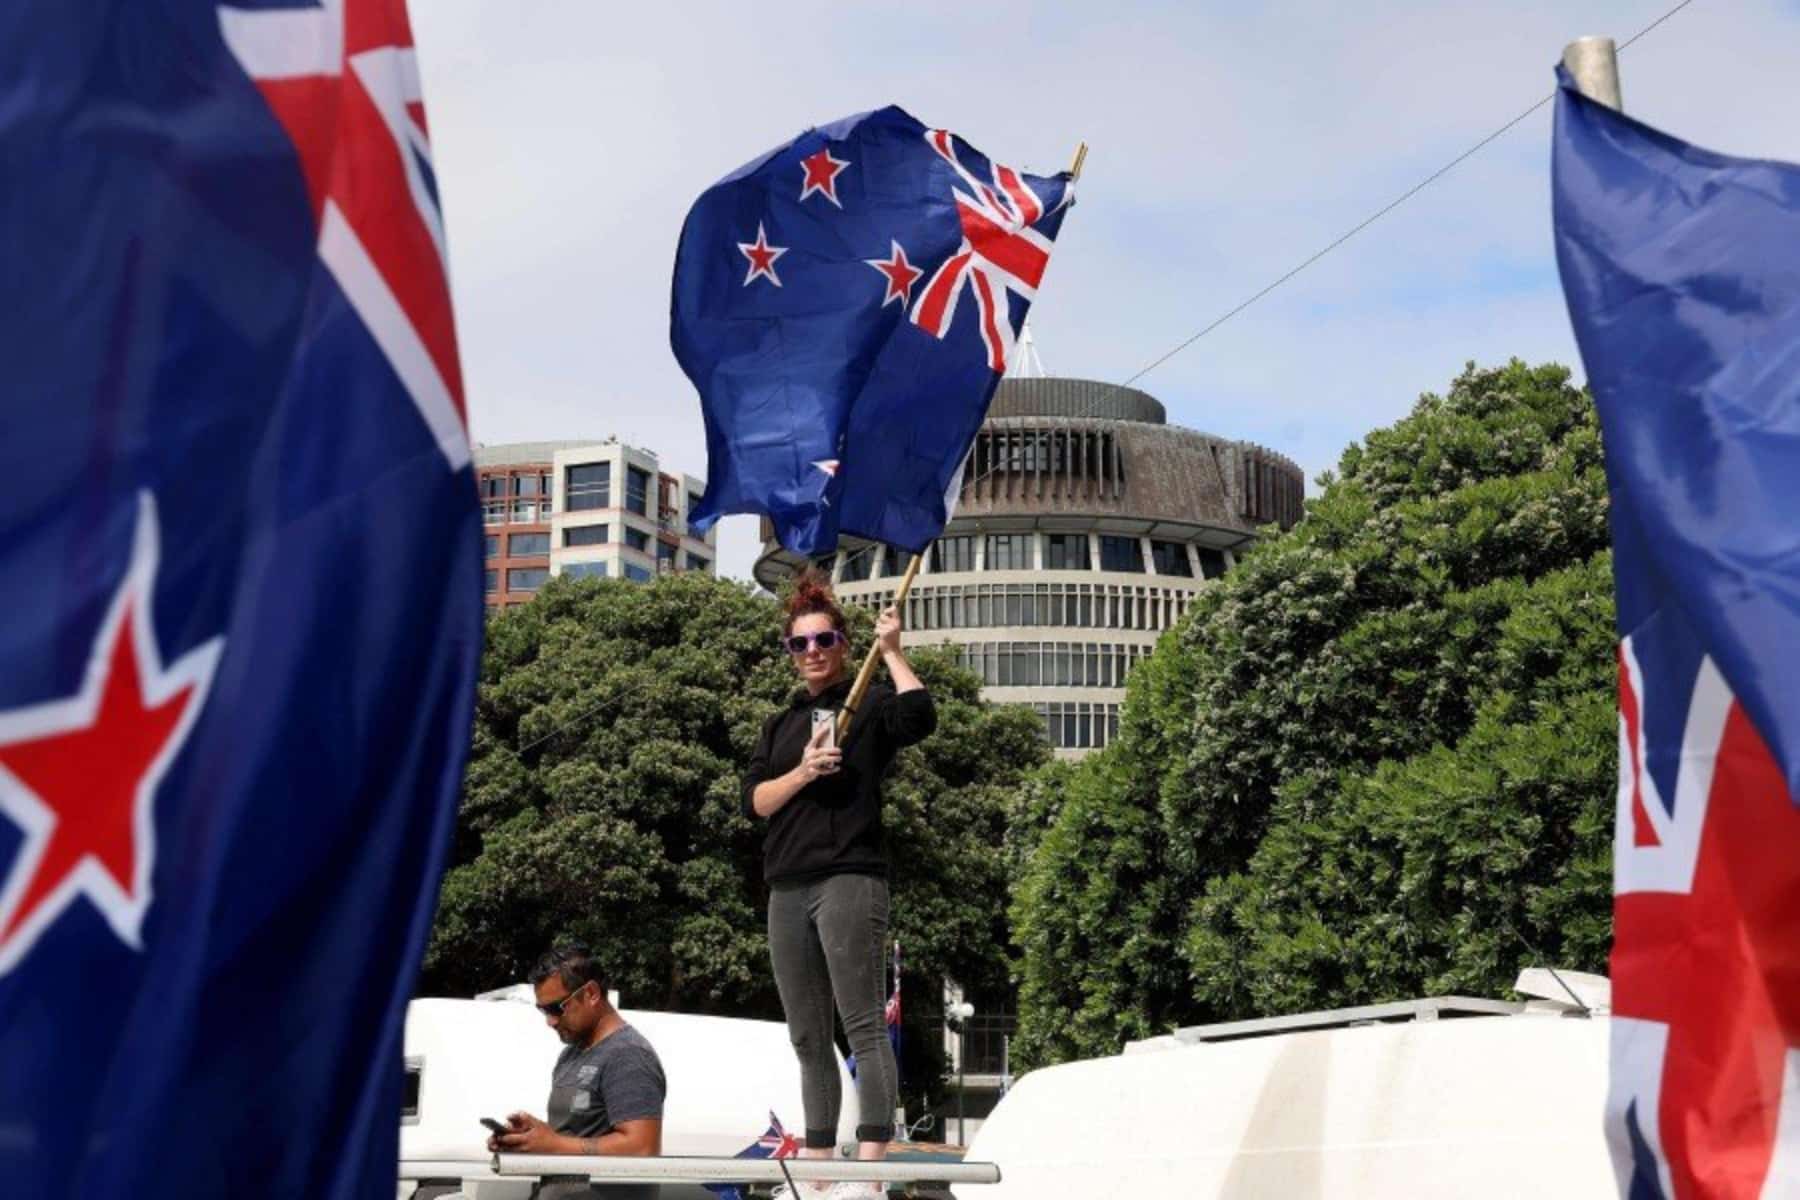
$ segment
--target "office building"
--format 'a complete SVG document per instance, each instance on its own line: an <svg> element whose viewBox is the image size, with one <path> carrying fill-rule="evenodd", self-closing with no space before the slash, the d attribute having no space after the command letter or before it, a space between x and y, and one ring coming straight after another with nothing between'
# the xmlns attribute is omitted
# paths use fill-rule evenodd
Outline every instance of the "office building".
<svg viewBox="0 0 1800 1200"><path fill-rule="evenodd" d="M609 439L605 441L557 441L476 447L476 462L486 544L486 588L488 605L497 608L527 602L550 576L562 575L647 581L660 573L692 570L713 573L716 562L716 533L698 534L688 526L688 515L705 488L702 479L662 471L654 453Z"/></svg>

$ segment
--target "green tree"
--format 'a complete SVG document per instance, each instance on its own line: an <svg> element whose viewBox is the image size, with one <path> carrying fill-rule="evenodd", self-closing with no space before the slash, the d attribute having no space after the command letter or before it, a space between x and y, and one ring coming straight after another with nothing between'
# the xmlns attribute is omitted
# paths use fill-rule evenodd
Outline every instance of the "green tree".
<svg viewBox="0 0 1800 1200"><path fill-rule="evenodd" d="M1120 739L1039 804L1058 815L1015 890L1024 1047L1040 1060L1114 1051L1121 1039L1170 1024L1379 1000L1446 986L1498 992L1536 948L1560 962L1599 967L1609 932L1606 867L1611 773L1611 596L1607 565L1606 494L1593 407L1563 368L1515 363L1495 369L1468 368L1443 395L1424 395L1408 417L1347 450L1295 531L1264 540L1227 579L1209 589L1131 679ZM1111 1021L1085 1021L1078 997L1110 996L1118 1008ZM1079 941L1120 948L1141 945L1083 960L1052 957Z"/></svg>

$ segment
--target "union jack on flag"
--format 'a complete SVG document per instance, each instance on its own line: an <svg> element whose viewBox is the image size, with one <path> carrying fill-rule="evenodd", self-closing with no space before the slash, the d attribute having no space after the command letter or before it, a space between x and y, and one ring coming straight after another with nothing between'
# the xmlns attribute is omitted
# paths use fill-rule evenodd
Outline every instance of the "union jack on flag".
<svg viewBox="0 0 1800 1200"><path fill-rule="evenodd" d="M1005 294L1012 291L1027 301L1033 300L1049 261L1053 241L1036 228L1046 215L1046 207L1029 182L1015 168L993 163L991 183L978 180L959 160L955 137L946 130L930 130L925 137L931 147L955 172L964 187L953 192L964 240L956 253L942 263L924 288L910 318L941 340L949 333L958 300L966 284L977 306L977 327L986 350L990 369L1001 375L1010 361L1016 336Z"/></svg>
<svg viewBox="0 0 1800 1200"><path fill-rule="evenodd" d="M769 1127L763 1135L735 1155L736 1158L781 1160L797 1157L802 1147L802 1140L787 1131L772 1109L769 1114ZM725 1200L744 1200L744 1190L735 1184L705 1184L705 1188Z"/></svg>
<svg viewBox="0 0 1800 1200"><path fill-rule="evenodd" d="M1605 1125L1622 1194L1634 1200L1704 1197L1736 1200L1800 1194L1800 808L1800 469L1800 372L1793 369L1800 332L1800 167L1716 155L1655 131L1580 95L1564 75L1559 95L1553 172L1559 268L1604 433L1620 636L1611 1081Z"/></svg>
<svg viewBox="0 0 1800 1200"><path fill-rule="evenodd" d="M318 229L318 255L387 358L453 469L470 460L465 405L449 295L445 241L417 60L403 7L374 0L294 0L277 6L218 8L222 38L293 141Z"/></svg>
<svg viewBox="0 0 1800 1200"><path fill-rule="evenodd" d="M770 1111L770 1128L757 1140L756 1147L761 1154L740 1153L739 1157L758 1157L776 1159L796 1157L801 1149L801 1140L788 1132L773 1111Z"/></svg>

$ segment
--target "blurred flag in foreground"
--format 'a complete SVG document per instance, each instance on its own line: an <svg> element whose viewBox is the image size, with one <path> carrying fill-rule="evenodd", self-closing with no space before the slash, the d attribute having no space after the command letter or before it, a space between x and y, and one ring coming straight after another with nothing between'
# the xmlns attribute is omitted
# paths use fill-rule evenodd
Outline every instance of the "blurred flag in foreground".
<svg viewBox="0 0 1800 1200"><path fill-rule="evenodd" d="M685 220L674 269L671 338L675 356L700 393L708 440L708 486L693 521L704 529L724 513L755 512L770 516L782 545L803 556L831 552L844 532L919 552L941 532L958 475L1044 273L1074 187L1068 174L1035 177L991 161L952 133L928 128L895 106L815 128L729 175L702 194Z"/></svg>
<svg viewBox="0 0 1800 1200"><path fill-rule="evenodd" d="M1610 493L1619 625L1620 767L1616 833L1613 1051L1608 1131L1623 1193L1633 1197L1753 1197L1800 1192L1800 812L1794 804L1800 772L1800 167L1724 157L1680 142L1582 97L1564 74L1558 99L1554 154L1554 208L1559 266L1571 316L1602 421Z"/></svg>
<svg viewBox="0 0 1800 1200"><path fill-rule="evenodd" d="M898 1061L901 1050L902 1034L901 970L902 966L900 942L895 940L893 950L893 984L891 993L884 1006L884 1019L889 1040Z"/></svg>
<svg viewBox="0 0 1800 1200"><path fill-rule="evenodd" d="M395 1185L403 1016L427 934L466 748L482 623L476 510L429 141L403 0L219 4L25 0L0 9L0 259L6 287L0 525L0 1157L0 1191L13 1197L391 1197Z"/></svg>

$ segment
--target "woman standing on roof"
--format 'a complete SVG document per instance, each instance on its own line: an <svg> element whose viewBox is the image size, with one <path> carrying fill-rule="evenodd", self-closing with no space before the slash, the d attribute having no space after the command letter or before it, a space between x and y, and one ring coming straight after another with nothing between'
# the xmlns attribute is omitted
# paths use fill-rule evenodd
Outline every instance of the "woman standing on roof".
<svg viewBox="0 0 1800 1200"><path fill-rule="evenodd" d="M885 947L889 913L888 865L883 846L881 780L899 750L930 735L937 721L932 699L902 654L900 614L890 607L877 618L874 635L893 686L872 681L841 748L834 744L835 720L849 693L847 623L822 575L808 567L786 602L783 641L802 686L764 723L743 788L745 813L765 821L764 876L770 887L768 934L774 976L801 1071L806 1157L830 1157L834 1147L842 1095L832 1025L834 1007L857 1062L859 1159L879 1160L885 1156L898 1097L897 1064L884 1027ZM830 1200L858 1200L885 1194L872 1183L840 1183L829 1191Z"/></svg>

